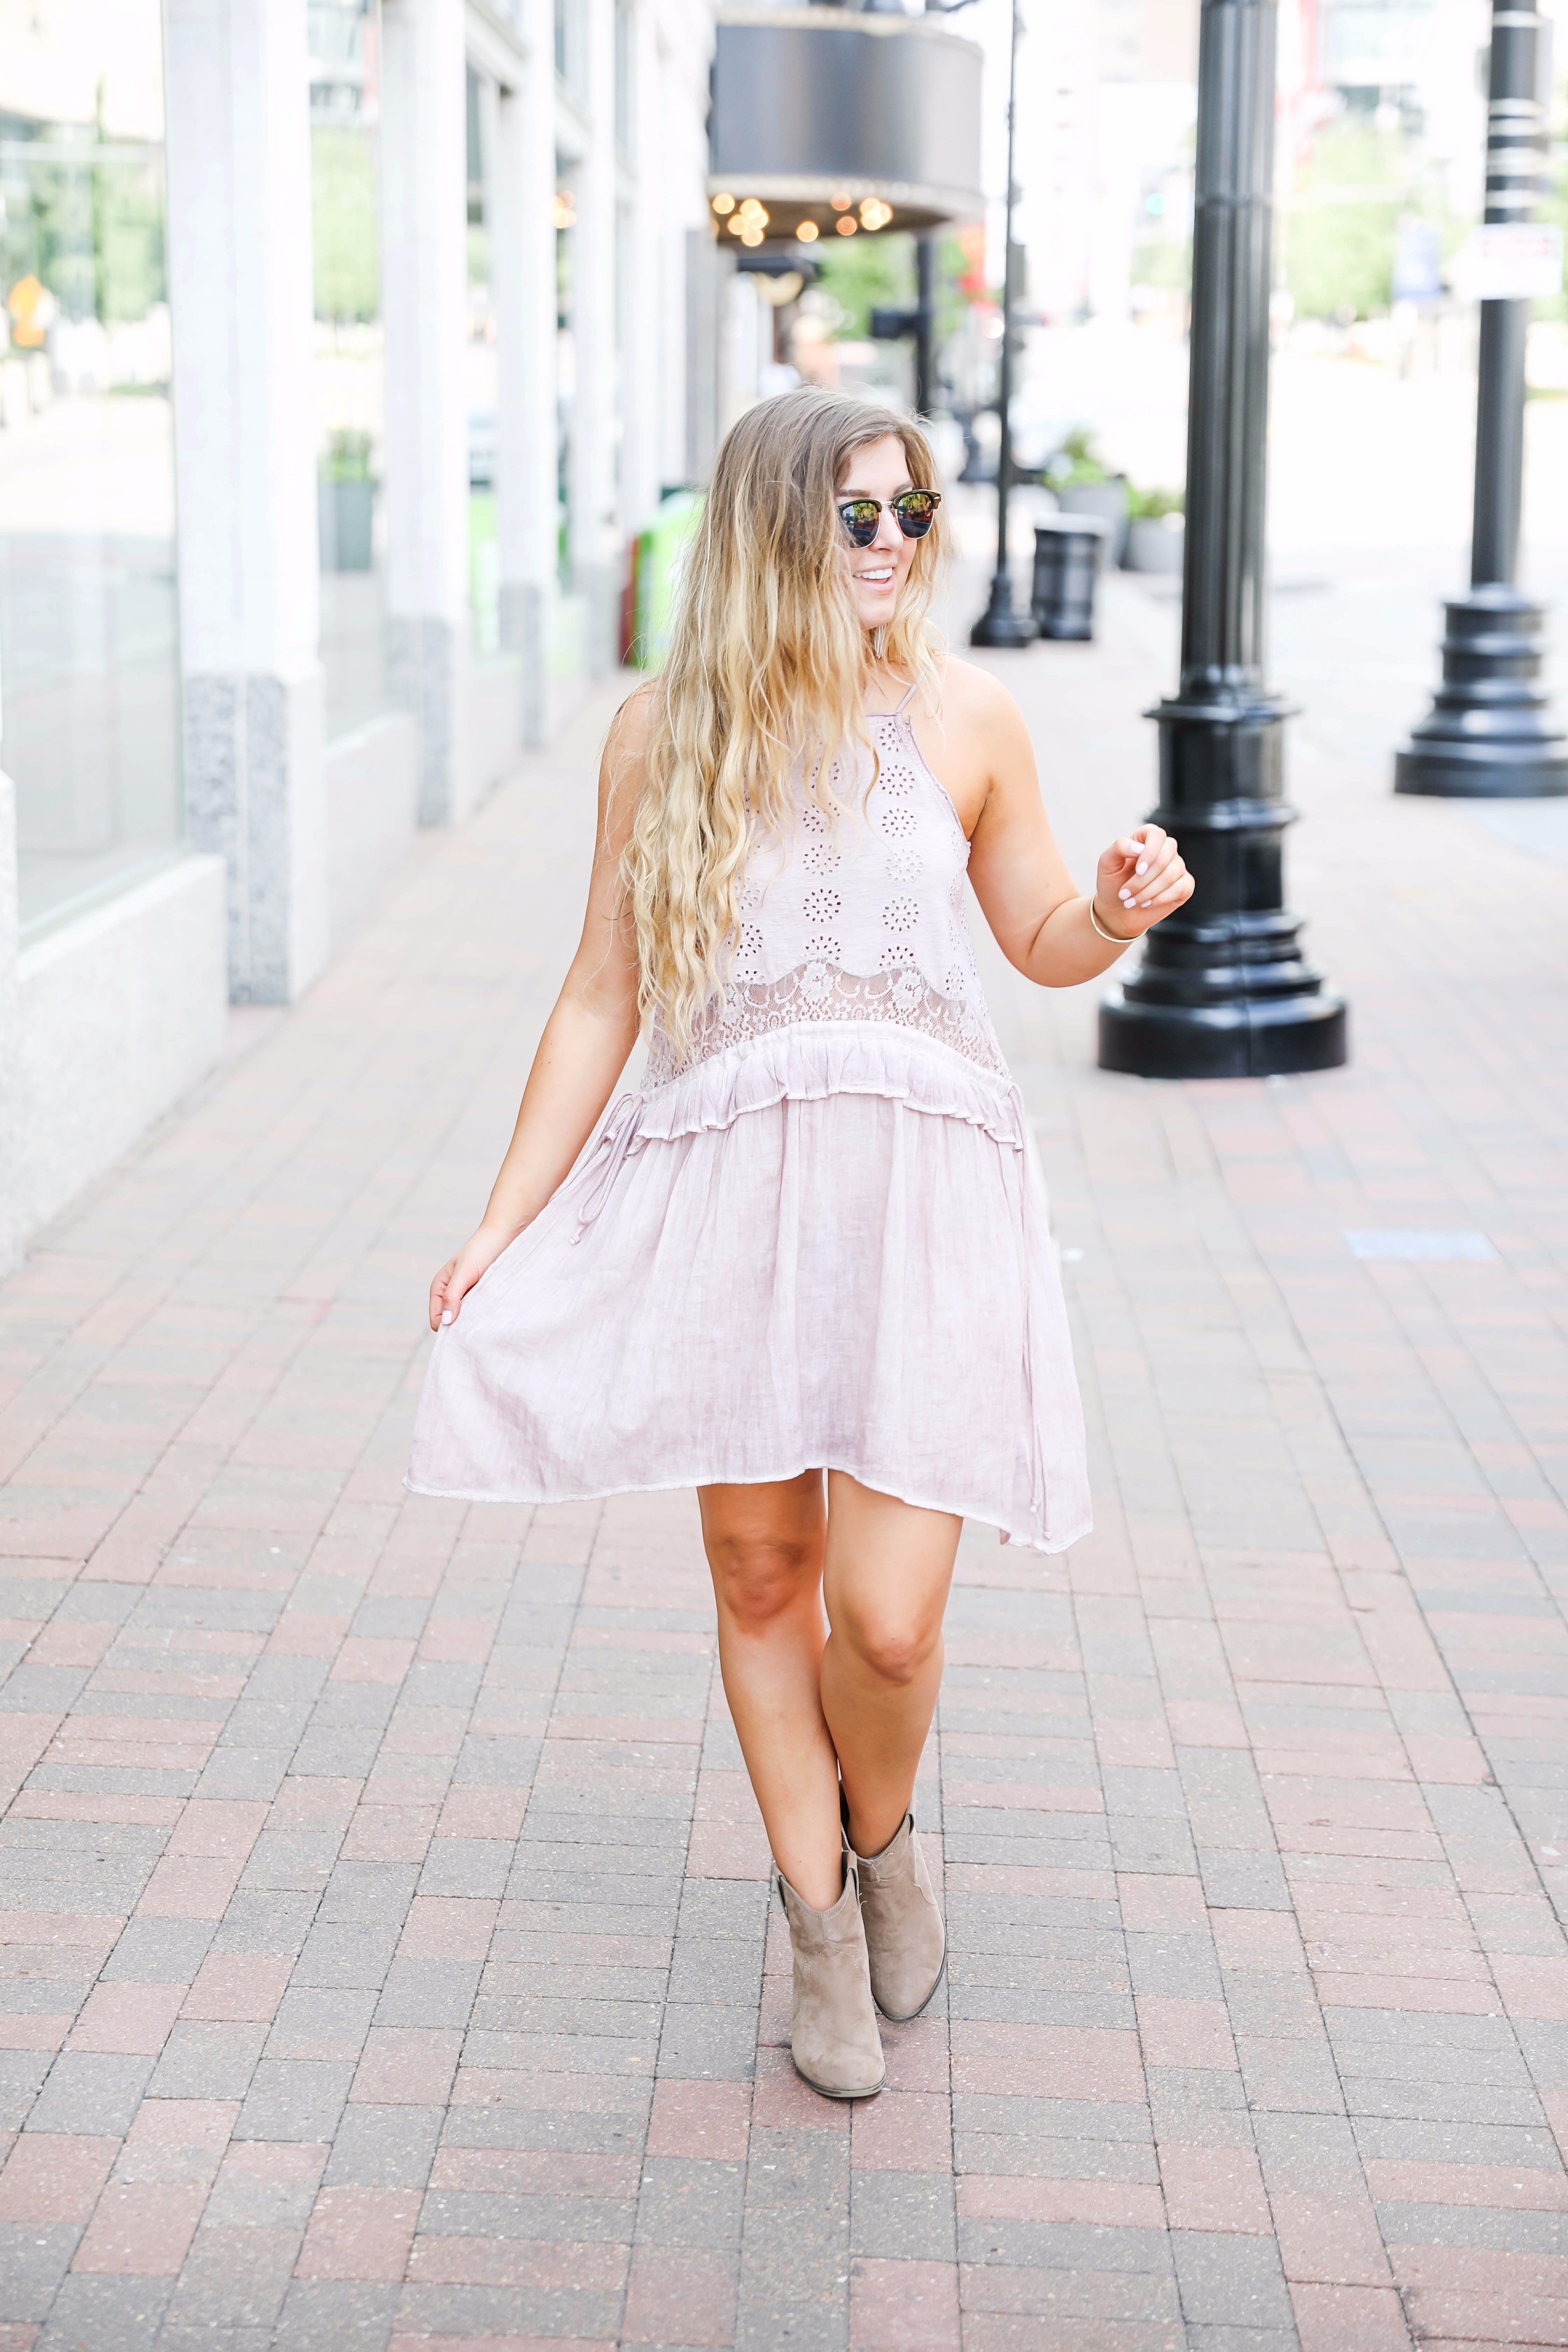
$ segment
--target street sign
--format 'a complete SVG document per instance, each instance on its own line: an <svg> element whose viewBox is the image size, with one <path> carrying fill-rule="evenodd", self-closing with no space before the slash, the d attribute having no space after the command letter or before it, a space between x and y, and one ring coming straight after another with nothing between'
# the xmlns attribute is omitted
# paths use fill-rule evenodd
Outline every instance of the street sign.
<svg viewBox="0 0 1568 2352"><path fill-rule="evenodd" d="M1392 281L1392 299L1398 301L1431 301L1443 293L1441 239L1437 223L1416 215L1405 215L1396 224Z"/></svg>
<svg viewBox="0 0 1568 2352"><path fill-rule="evenodd" d="M1461 280L1467 292L1481 301L1526 299L1554 296L1563 289L1563 236L1559 226L1543 222L1489 223L1476 229L1461 256Z"/></svg>

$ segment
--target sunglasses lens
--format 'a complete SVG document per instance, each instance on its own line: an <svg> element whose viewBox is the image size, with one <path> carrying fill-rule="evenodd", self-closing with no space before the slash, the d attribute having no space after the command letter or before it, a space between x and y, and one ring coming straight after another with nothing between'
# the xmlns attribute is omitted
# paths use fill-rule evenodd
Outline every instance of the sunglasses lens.
<svg viewBox="0 0 1568 2352"><path fill-rule="evenodd" d="M937 500L930 492L916 491L904 494L896 503L895 509L900 528L906 536L919 539L928 532L934 519Z"/></svg>
<svg viewBox="0 0 1568 2352"><path fill-rule="evenodd" d="M874 501L859 500L848 503L840 509L841 519L847 535L853 543L861 547L868 546L875 540L879 524L880 509Z"/></svg>

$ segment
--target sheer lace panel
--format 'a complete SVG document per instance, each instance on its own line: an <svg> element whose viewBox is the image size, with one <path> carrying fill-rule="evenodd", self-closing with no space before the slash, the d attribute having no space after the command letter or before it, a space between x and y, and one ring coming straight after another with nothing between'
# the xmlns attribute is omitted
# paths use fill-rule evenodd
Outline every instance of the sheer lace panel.
<svg viewBox="0 0 1568 2352"><path fill-rule="evenodd" d="M679 1059L658 1023L651 1034L647 1086L655 1088L719 1054L798 1025L832 1023L899 1027L930 1035L1004 1080L1006 1068L989 1019L963 910L969 845L952 803L923 758L906 709L873 719L878 754L874 770L868 755L860 777L837 780L847 812L835 824L816 803L801 772L793 779L793 821L777 835L757 834L740 895L740 924L724 990L697 1024L690 1049Z"/></svg>
<svg viewBox="0 0 1568 2352"><path fill-rule="evenodd" d="M945 994L930 984L917 965L906 963L868 974L853 973L825 959L812 958L773 982L736 981L697 1026L689 1054L679 1061L668 1035L656 1024L650 1038L647 1086L659 1087L716 1055L800 1024L840 1022L891 1024L930 1035L1004 1079L1006 1069L983 1003L964 993Z"/></svg>

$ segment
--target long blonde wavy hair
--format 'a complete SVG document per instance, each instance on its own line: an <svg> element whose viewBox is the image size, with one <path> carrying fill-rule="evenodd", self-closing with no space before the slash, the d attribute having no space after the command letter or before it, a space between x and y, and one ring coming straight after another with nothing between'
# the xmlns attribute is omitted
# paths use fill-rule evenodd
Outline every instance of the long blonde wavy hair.
<svg viewBox="0 0 1568 2352"><path fill-rule="evenodd" d="M889 436L901 441L913 487L937 487L928 441L906 416L858 399L803 387L758 403L726 435L685 572L667 667L649 700L645 777L620 866L626 903L636 929L642 1020L658 1017L682 1058L702 1011L721 990L739 927L739 898L753 826L782 833L790 822L792 773L804 765L816 797L836 821L846 806L835 788L845 750L871 751L865 708L873 653L845 583L845 540L834 502L854 451ZM928 617L942 548L940 514L921 541L882 646L883 658L903 676L934 685L937 640Z"/></svg>

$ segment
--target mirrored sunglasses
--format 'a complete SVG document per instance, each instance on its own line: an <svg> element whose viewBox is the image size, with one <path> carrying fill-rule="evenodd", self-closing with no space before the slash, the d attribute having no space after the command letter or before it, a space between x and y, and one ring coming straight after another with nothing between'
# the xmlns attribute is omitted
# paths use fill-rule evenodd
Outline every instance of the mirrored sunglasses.
<svg viewBox="0 0 1568 2352"><path fill-rule="evenodd" d="M910 539L921 539L931 530L942 495L932 490L910 489L889 503L903 535ZM859 547L870 546L878 533L884 502L868 497L840 502L837 511L850 542Z"/></svg>

